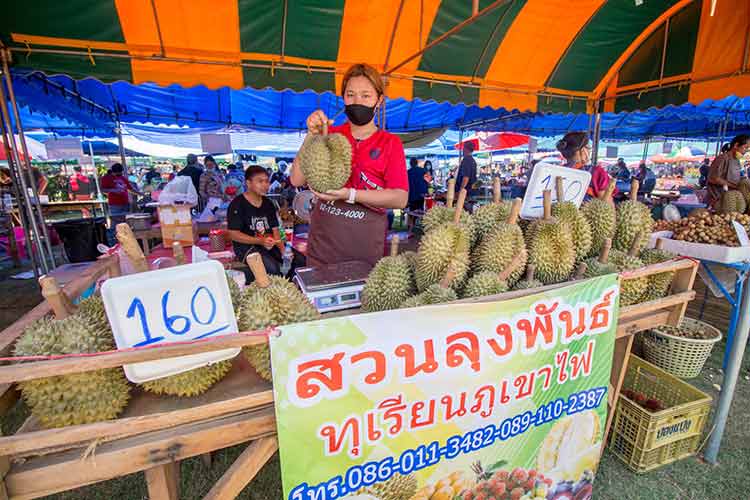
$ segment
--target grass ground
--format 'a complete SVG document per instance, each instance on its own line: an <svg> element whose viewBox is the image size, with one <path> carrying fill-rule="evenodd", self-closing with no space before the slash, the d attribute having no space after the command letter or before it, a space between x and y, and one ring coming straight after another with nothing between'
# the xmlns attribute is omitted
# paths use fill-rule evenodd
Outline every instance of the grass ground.
<svg viewBox="0 0 750 500"><path fill-rule="evenodd" d="M712 466L695 457L682 460L646 474L639 475L630 472L622 462L608 451L604 455L595 483L594 498L598 500L705 500L711 499L742 500L750 499L750 487L747 483L750 472L750 357L746 357L722 445L718 466ZM214 453L211 468L207 467L198 457L181 462L181 498L185 500L201 499L246 446L240 445ZM135 500L148 498L143 474L139 473L48 497L53 500ZM18 281L6 279L19 270L0 269L0 329L4 328L36 304L41 298L32 280ZM282 498L279 460L276 454L237 498L249 500L276 500ZM701 375L690 382L716 399L719 391L713 385L721 383L721 358L724 347L723 341L714 351ZM12 433L29 414L23 402L19 402L10 414L1 419L3 434Z"/></svg>

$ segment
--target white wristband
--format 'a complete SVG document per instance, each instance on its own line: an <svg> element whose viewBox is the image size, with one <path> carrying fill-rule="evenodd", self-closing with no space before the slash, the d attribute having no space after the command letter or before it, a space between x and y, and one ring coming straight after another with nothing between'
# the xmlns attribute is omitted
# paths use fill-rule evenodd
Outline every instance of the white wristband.
<svg viewBox="0 0 750 500"><path fill-rule="evenodd" d="M349 191L349 195L347 201L347 203L352 204L356 203L355 202L356 193L356 189L352 188L350 188Z"/></svg>

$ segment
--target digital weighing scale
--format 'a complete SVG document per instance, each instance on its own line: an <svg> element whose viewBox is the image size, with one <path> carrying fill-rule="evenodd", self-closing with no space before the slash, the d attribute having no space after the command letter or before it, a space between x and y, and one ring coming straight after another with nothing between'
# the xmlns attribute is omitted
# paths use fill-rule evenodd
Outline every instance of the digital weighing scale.
<svg viewBox="0 0 750 500"><path fill-rule="evenodd" d="M313 304L319 312L323 313L346 309L356 308L361 305L361 293L366 279L371 269L370 265L363 261L350 261L316 268L301 268L296 270L294 280L300 288L302 292Z"/></svg>

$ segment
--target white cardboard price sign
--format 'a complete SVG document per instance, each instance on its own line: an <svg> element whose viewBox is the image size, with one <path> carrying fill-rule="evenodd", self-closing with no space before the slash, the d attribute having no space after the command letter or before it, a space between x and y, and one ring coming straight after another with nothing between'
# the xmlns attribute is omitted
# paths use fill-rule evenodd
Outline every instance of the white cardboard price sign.
<svg viewBox="0 0 750 500"><path fill-rule="evenodd" d="M748 234L743 225L742 225L736 221L732 221L732 223L739 240L740 246L747 247L745 246L750 246L750 238Z"/></svg>
<svg viewBox="0 0 750 500"><path fill-rule="evenodd" d="M109 279L102 286L102 297L118 349L157 345L172 342L197 340L237 332L238 329L224 270L219 262L211 260L204 262ZM124 366L125 373L130 382L139 383L185 372L203 366L232 358L240 352L239 347L173 358L138 363Z"/></svg>
<svg viewBox="0 0 750 500"><path fill-rule="evenodd" d="M543 217L543 191L551 189L553 204L558 200L555 187L555 177L563 177L563 183L564 201L574 202L578 207L582 203L591 179L591 174L586 171L545 163L538 163L534 168L525 193L520 214L522 218L530 219Z"/></svg>

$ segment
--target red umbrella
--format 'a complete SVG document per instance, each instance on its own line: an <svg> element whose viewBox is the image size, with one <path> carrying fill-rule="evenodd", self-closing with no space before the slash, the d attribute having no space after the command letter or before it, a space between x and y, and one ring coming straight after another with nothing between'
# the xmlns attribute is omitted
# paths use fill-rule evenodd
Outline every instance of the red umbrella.
<svg viewBox="0 0 750 500"><path fill-rule="evenodd" d="M463 141L458 143L454 147L461 150L466 143L473 143L475 147L475 151L492 151L512 148L529 143L529 136L516 133L498 132L479 132L474 136L470 137Z"/></svg>

